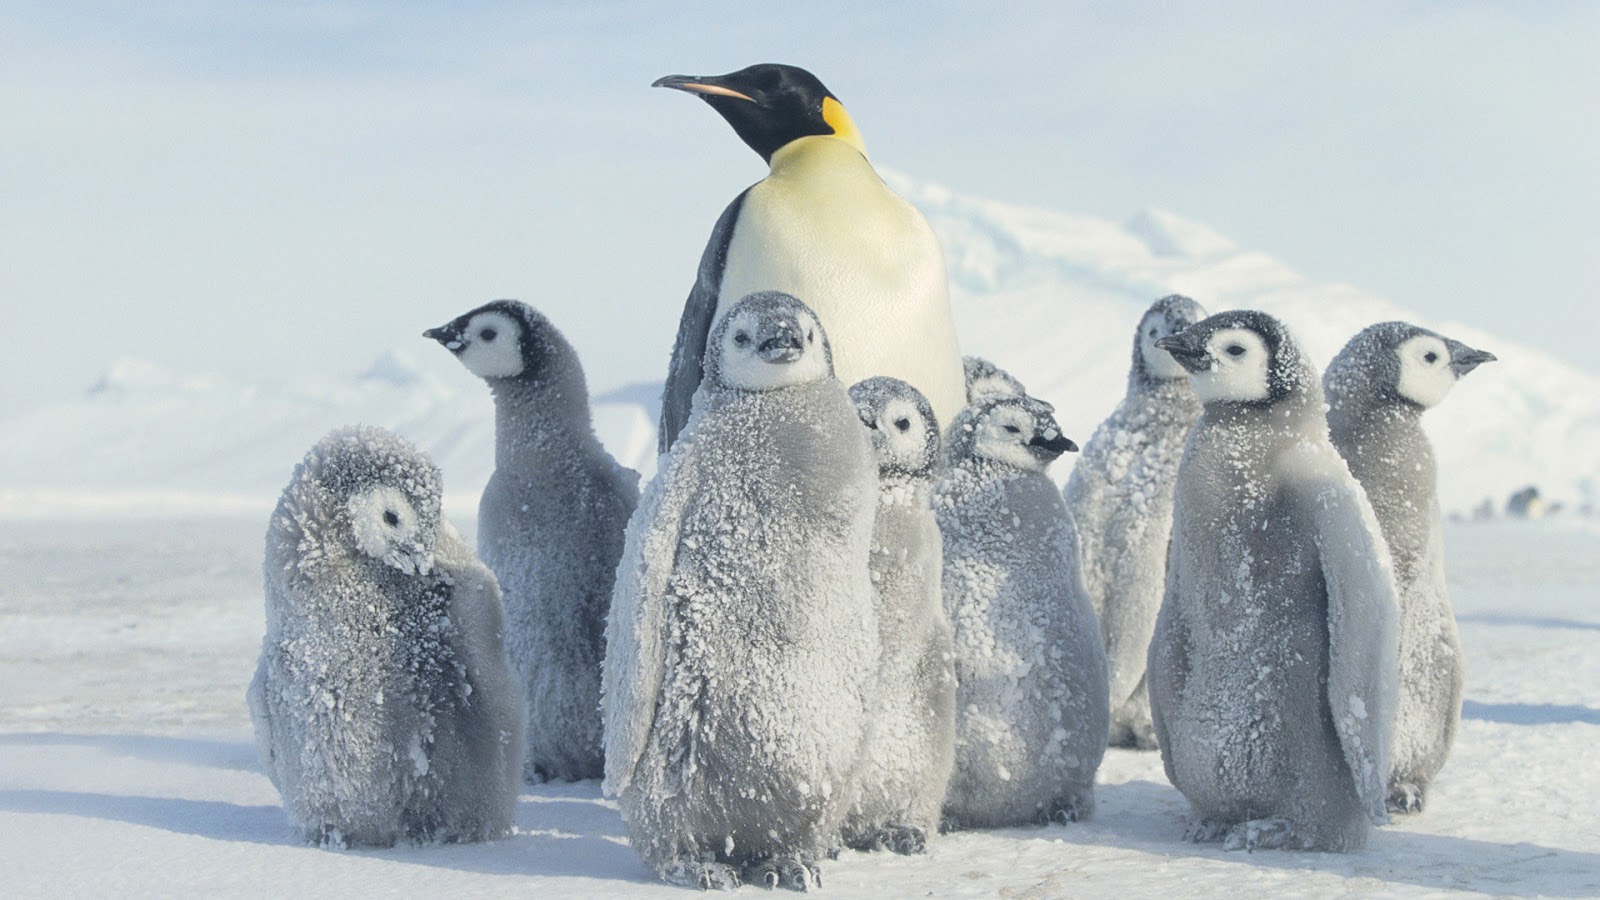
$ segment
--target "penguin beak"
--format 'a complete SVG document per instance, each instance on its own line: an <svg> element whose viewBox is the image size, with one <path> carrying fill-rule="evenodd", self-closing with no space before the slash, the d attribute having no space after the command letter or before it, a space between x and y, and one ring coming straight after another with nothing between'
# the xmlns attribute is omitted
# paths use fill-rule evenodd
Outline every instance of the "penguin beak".
<svg viewBox="0 0 1600 900"><path fill-rule="evenodd" d="M778 334L763 341L757 347L757 354L767 362L776 364L793 362L801 356L804 345L798 331L788 327L783 327Z"/></svg>
<svg viewBox="0 0 1600 900"><path fill-rule="evenodd" d="M452 324L426 330L422 336L436 341L452 352L458 353L465 347L465 343L462 339L460 331Z"/></svg>
<svg viewBox="0 0 1600 900"><path fill-rule="evenodd" d="M1203 347L1196 347L1184 340L1182 334L1164 337L1155 341L1155 346L1167 352L1188 372L1195 373L1209 369L1208 355Z"/></svg>
<svg viewBox="0 0 1600 900"><path fill-rule="evenodd" d="M1447 345L1451 355L1449 366L1458 378L1467 374L1483 363L1496 361L1497 357L1488 351L1478 350L1454 341L1448 341Z"/></svg>
<svg viewBox="0 0 1600 900"><path fill-rule="evenodd" d="M1029 446L1044 451L1052 460L1066 452L1076 452L1079 448L1074 442L1062 435L1058 429L1050 426L1034 436L1029 442Z"/></svg>
<svg viewBox="0 0 1600 900"><path fill-rule="evenodd" d="M744 93L729 87L722 83L720 77L712 76L669 75L658 79L652 83L651 87L661 87L699 94L705 97L724 97L757 103L756 99Z"/></svg>

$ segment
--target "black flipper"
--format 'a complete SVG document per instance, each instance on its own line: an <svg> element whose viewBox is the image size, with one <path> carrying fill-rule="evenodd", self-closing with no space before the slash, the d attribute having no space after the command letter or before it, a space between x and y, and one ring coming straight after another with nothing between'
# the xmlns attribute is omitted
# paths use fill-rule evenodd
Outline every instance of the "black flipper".
<svg viewBox="0 0 1600 900"><path fill-rule="evenodd" d="M749 189L734 199L719 218L702 255L696 281L685 304L663 391L658 434L659 452L667 452L689 419L693 396L702 379L702 363L708 336L712 326L735 223Z"/></svg>

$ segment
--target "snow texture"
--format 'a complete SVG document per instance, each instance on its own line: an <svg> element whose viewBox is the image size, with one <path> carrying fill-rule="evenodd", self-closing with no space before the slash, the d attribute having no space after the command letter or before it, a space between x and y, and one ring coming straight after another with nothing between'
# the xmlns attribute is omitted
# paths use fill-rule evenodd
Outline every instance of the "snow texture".
<svg viewBox="0 0 1600 900"><path fill-rule="evenodd" d="M825 365L814 379L763 390L737 386L781 382L770 369L811 366L807 359L826 352L826 337L805 305L787 295L765 292L743 299L725 314L710 338L707 370L688 422L629 524L608 627L604 701L607 750L606 792L617 795L632 845L658 875L679 884L720 887L769 877L792 888L816 880L816 860L835 844L851 801L877 677L878 631L868 564L877 493L877 470L866 433L847 394Z"/></svg>
<svg viewBox="0 0 1600 900"><path fill-rule="evenodd" d="M410 444L382 429L356 427L333 432L316 445L297 468L269 525L264 566L266 625L259 666L247 694L262 764L282 795L284 809L304 840L336 846L390 846L398 840L478 841L503 836L511 827L521 755L521 699L505 655L499 592L493 577L441 517L439 470Z"/></svg>
<svg viewBox="0 0 1600 900"><path fill-rule="evenodd" d="M1149 654L1148 687L1155 728L1168 778L1191 803L1190 839L1223 841L1226 849L1270 848L1352 850L1366 842L1369 823L1384 823L1389 743L1395 692L1395 599L1390 559L1366 498L1327 438L1321 391L1314 372L1280 322L1258 312L1216 314L1163 343L1192 372L1197 388L1208 380L1232 384L1244 400L1212 399L1190 435L1178 473L1166 592ZM1235 372L1266 371L1265 399ZM1212 339L1248 332L1256 341ZM1231 364L1213 357L1244 348Z"/></svg>
<svg viewBox="0 0 1600 900"><path fill-rule="evenodd" d="M932 482L940 459L939 425L925 396L904 381L878 376L853 385L849 393L871 437L879 472L878 497L870 560L881 646L876 702L861 765L859 794L843 829L847 846L921 853L927 838L935 835L954 762L956 686L951 628L941 600L942 541L931 503Z"/></svg>
<svg viewBox="0 0 1600 900"><path fill-rule="evenodd" d="M528 701L524 777L532 781L598 778L604 773L603 739L599 710L605 622L624 530L638 500L637 474L617 464L595 437L582 367L572 347L544 315L523 303L503 300L484 305L429 333L457 355L468 369L485 376L495 401L495 466L478 507L479 544L483 558L498 578L505 597L508 647Z"/></svg>
<svg viewBox="0 0 1600 900"><path fill-rule="evenodd" d="M967 355L963 359L965 374L966 396L968 405L983 397L994 395L1023 395L1027 393L1023 384L1016 378L989 360L981 357Z"/></svg>
<svg viewBox="0 0 1600 900"><path fill-rule="evenodd" d="M1134 337L1127 392L1112 414L1098 427L1076 461L1063 494L1075 526L1085 586L1099 621L1107 659L1111 712L1110 745L1154 749L1155 741L1145 683L1146 659L1164 589L1167 549L1171 532L1173 492L1184 443L1201 410L1183 370L1153 342L1182 330L1205 316L1204 310L1190 298L1173 294L1156 301L1139 320Z"/></svg>
<svg viewBox="0 0 1600 900"><path fill-rule="evenodd" d="M947 430L946 473L935 489L935 506L944 546L943 602L953 623L958 686L956 764L944 810L952 828L982 828L1084 819L1094 811L1094 777L1106 749L1108 722L1106 663L1094 614L1083 586L1070 519L1060 493L1044 470L1067 447L1047 405L1028 397L998 395L983 398L963 412Z"/></svg>
<svg viewBox="0 0 1600 900"><path fill-rule="evenodd" d="M1420 423L1425 406L1418 399L1417 381L1428 383L1427 398L1437 403L1458 377L1485 359L1485 354L1407 323L1391 322L1371 326L1352 338L1324 374L1330 436L1370 501L1394 564L1399 608L1398 703L1391 753L1389 804L1393 812L1416 812L1422 808L1428 787L1443 766L1458 729L1465 676L1460 640L1445 581L1443 528L1436 491L1437 470L1432 446Z"/></svg>

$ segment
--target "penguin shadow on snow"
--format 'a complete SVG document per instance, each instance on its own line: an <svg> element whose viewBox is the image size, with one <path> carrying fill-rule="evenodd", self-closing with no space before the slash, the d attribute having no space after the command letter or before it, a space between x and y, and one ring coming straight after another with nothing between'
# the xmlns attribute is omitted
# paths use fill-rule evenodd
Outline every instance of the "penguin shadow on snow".
<svg viewBox="0 0 1600 900"><path fill-rule="evenodd" d="M1600 725L1600 709L1579 705L1520 703L1488 703L1468 700L1463 703L1462 718L1506 725L1538 725L1579 723Z"/></svg>
<svg viewBox="0 0 1600 900"><path fill-rule="evenodd" d="M1193 857L1275 869L1325 872L1344 878L1365 878L1438 890L1468 890L1562 897L1589 897L1600 893L1600 854L1549 847L1524 842L1501 843L1405 830L1429 825L1427 815L1409 818L1373 831L1365 848L1349 853L1266 850L1256 852L1224 851L1219 844L1197 844L1182 839L1189 807L1173 787L1151 780L1096 785L1097 810L1087 822L1030 829L1005 829L988 833L1012 837L1062 841L1068 844L1135 850L1173 859Z"/></svg>
<svg viewBox="0 0 1600 900"><path fill-rule="evenodd" d="M0 746L70 748L83 748L117 756L155 762L171 762L233 771L260 772L255 745L251 742L144 735L81 734L53 732L0 734Z"/></svg>
<svg viewBox="0 0 1600 900"><path fill-rule="evenodd" d="M217 801L145 796L128 796L56 790L0 790L0 811L29 814L66 815L120 822L165 830L174 833L226 841L286 845L298 843L288 827L281 808L275 805L246 805Z"/></svg>

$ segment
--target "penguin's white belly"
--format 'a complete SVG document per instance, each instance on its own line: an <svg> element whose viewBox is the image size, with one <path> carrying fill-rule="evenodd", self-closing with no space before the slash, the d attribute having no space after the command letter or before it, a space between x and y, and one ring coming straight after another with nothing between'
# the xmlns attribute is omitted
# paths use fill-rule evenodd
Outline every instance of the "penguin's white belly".
<svg viewBox="0 0 1600 900"><path fill-rule="evenodd" d="M777 290L797 296L817 313L830 339L836 375L846 386L873 375L889 375L909 382L928 397L942 426L948 424L965 404L964 373L948 297L947 276L937 239L919 212L886 188L858 153L853 161L825 160L820 164L774 165L774 174L748 191L730 243L718 299L717 317L739 298L754 291Z"/></svg>

